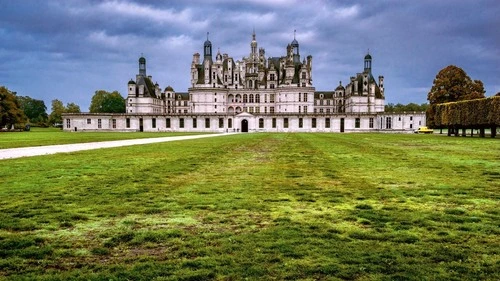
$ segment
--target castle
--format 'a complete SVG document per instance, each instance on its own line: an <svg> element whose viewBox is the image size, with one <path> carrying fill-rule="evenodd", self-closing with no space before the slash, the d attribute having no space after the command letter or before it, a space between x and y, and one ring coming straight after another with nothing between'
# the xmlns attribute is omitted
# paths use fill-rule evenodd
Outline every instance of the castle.
<svg viewBox="0 0 500 281"><path fill-rule="evenodd" d="M312 82L313 65L311 56L301 59L298 42L295 38L286 47L285 57L266 57L265 48L258 48L255 31L253 33L248 57L237 60L227 54L218 52L213 59L212 44L208 37L203 46L203 59L198 52L194 54L191 64L190 77L191 86L187 92L176 92L169 86L162 90L158 83L153 84L152 76L147 76L146 61L144 57L139 58L139 72L134 80L128 82L125 114L98 113L65 114L64 130L166 131L233 132L325 132L412 131L418 127L425 125L425 114L420 112L397 114L384 113L385 98L384 93L384 76L379 76L377 81L372 74L372 57L368 53L364 58L364 66L363 71L350 78L345 87L341 83L332 91L316 91Z"/></svg>

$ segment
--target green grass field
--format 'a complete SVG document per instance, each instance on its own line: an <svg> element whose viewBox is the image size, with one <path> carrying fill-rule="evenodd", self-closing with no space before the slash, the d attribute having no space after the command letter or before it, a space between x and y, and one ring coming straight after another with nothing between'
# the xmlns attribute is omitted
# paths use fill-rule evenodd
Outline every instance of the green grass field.
<svg viewBox="0 0 500 281"><path fill-rule="evenodd" d="M200 133L179 133L157 132L130 132L126 133L120 132L69 132L56 128L38 128L34 127L28 132L0 132L0 149L24 147L50 145L68 144L79 143L84 143L100 141L107 141L131 139L148 138L162 137L199 134Z"/></svg>
<svg viewBox="0 0 500 281"><path fill-rule="evenodd" d="M17 280L500 280L500 143L497 139L459 138L434 135L356 134L259 134L232 135L223 137L89 151L0 161L0 279Z"/></svg>

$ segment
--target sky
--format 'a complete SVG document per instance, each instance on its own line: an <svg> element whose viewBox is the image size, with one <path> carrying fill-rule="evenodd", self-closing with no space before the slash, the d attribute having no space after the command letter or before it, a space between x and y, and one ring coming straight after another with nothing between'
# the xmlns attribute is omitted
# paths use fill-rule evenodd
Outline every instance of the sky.
<svg viewBox="0 0 500 281"><path fill-rule="evenodd" d="M49 112L52 100L59 99L65 104L72 102L78 104L84 113L88 110L92 96L97 90L118 91L125 97L127 92L127 82L138 73L138 59L143 55L147 61L147 72L163 89L170 84L176 92L187 92L190 85L190 69L193 53L203 53L203 45L208 31L214 55L219 51L239 60L248 55L254 29L259 48L264 48L268 57L285 56L287 45L295 38L299 42L301 59L313 55L313 84L319 92L335 90L341 80L345 86L351 77L363 71L363 60L368 51L372 58L372 72L375 77L384 76L386 103L425 103L434 78L439 71L450 64L460 67L473 79L482 80L488 97L500 92L500 0L420 0L416 1L394 0L355 0L349 1L329 0L178 0L164 1L142 0L0 0L0 86L5 86L19 95L44 100Z"/></svg>

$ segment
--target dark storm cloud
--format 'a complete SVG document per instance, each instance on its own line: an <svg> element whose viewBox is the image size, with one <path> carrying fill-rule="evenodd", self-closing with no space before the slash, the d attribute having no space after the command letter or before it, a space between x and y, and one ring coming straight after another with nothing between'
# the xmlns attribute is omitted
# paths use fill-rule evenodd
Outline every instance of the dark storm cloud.
<svg viewBox="0 0 500 281"><path fill-rule="evenodd" d="M485 1L390 1L255 0L235 1L224 0L164 1L114 0L105 1L89 0L18 1L0 0L0 7L3 15L0 19L0 84L20 93L45 100L47 105L55 98L80 104L83 110L87 110L92 94L99 89L125 91L126 82L137 73L137 58L142 54L148 59L148 72L163 87L170 85L177 91L186 91L189 86L189 68L193 53L201 51L208 32L215 52L227 53L238 60L249 54L251 35L255 29L259 46L265 48L267 56L283 56L297 29L296 37L299 42L302 56L312 55L314 84L318 90L332 90L341 81L346 84L351 76L362 71L364 54L369 50L373 57L373 71L375 76L384 75L386 82L386 102L425 102L427 93L437 72L449 64L460 66L474 79L483 80L488 96L500 91L500 83L497 77L500 70L499 35L498 31L500 7L495 0Z"/></svg>

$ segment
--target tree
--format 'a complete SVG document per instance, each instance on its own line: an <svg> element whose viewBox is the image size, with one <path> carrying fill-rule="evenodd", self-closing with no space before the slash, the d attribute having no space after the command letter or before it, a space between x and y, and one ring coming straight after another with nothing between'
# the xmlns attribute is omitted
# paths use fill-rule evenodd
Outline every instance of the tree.
<svg viewBox="0 0 500 281"><path fill-rule="evenodd" d="M80 107L76 104L74 103L68 103L66 106L66 108L64 112L67 113L81 113Z"/></svg>
<svg viewBox="0 0 500 281"><path fill-rule="evenodd" d="M483 84L480 80L473 80L468 76L464 70L454 65L450 65L441 70L436 76L433 82L433 86L428 94L428 99L431 105L440 103L451 102L481 98L485 97L485 92Z"/></svg>
<svg viewBox="0 0 500 281"><path fill-rule="evenodd" d="M428 104L424 103L420 105L419 105L415 103L411 103L404 105L400 103L399 103L395 105L392 103L388 103L385 107L385 112L392 113L413 112L426 111L428 107Z"/></svg>
<svg viewBox="0 0 500 281"><path fill-rule="evenodd" d="M16 124L21 124L26 121L26 117L15 94L11 92L6 88L2 86L0 89L0 128L8 127L9 128Z"/></svg>
<svg viewBox="0 0 500 281"><path fill-rule="evenodd" d="M49 122L53 125L62 123L62 113L66 112L65 111L65 108L61 100L55 99L56 100L52 100L51 112L49 118Z"/></svg>
<svg viewBox="0 0 500 281"><path fill-rule="evenodd" d="M97 90L92 98L91 103L89 110L92 113L125 113L126 109L126 104L124 99L119 92L115 91L111 93L103 90Z"/></svg>
<svg viewBox="0 0 500 281"><path fill-rule="evenodd" d="M435 107L437 104L451 102L481 98L485 97L485 92L483 84L480 80L473 80L468 76L464 70L454 65L450 65L440 70L433 82L433 86L428 94L429 106L426 113L427 117L427 125L432 128L436 126L434 118L435 112Z"/></svg>
<svg viewBox="0 0 500 281"><path fill-rule="evenodd" d="M45 105L43 100L34 99L28 96L18 96L19 103L21 108L28 119L30 123L35 124L42 125L46 125L47 120L48 116L46 112L47 109Z"/></svg>

